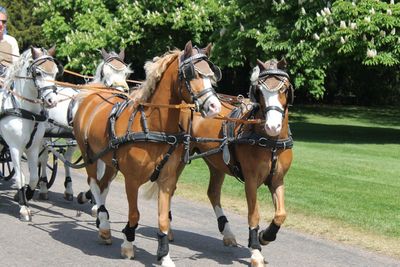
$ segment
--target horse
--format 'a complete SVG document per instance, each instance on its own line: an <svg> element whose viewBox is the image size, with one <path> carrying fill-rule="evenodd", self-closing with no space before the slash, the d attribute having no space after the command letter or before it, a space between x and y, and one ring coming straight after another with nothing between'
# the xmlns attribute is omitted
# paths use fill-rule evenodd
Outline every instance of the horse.
<svg viewBox="0 0 400 267"><path fill-rule="evenodd" d="M72 129L72 122L77 109L77 98L80 92L77 88L57 86L56 95L57 105L48 109L49 123L45 135L47 137L57 137L55 138L65 137L67 142L72 144L74 140ZM122 92L128 92L129 88L126 80L128 76L132 71L129 66L124 61L125 53L122 49L118 54L114 51L108 52L103 49L101 50L102 60L98 65L93 80L87 86L99 86L103 89L108 88ZM44 148L40 157L40 165L44 167L41 169L39 185L39 199L48 200L48 180L45 166L47 165L48 157L48 150ZM64 164L65 173L64 188L65 186L64 198L69 201L73 201L73 192L70 168L68 164ZM72 156L76 149L75 145L68 145L64 155L65 160L71 162Z"/></svg>
<svg viewBox="0 0 400 267"><path fill-rule="evenodd" d="M134 247L135 233L140 216L138 209L138 190L141 185L150 179L157 182L159 186L159 223L157 259L161 261L163 266L175 266L170 257L167 235L169 230L169 221L168 217L171 194L176 188L176 175L175 171L183 154L183 143L186 134L179 127L180 108L194 107L205 117L211 117L217 115L221 109L221 105L212 86L212 79L220 79L220 70L208 60L211 48L211 44L203 49L193 47L190 40L182 51L178 50L169 51L161 57L157 57L145 64L146 79L141 88L133 92L128 98L104 92L87 95L80 103L74 121L74 134L85 161L89 186L98 206L97 223L100 239L111 244L111 236L108 212L105 207L105 198L107 194L109 185L119 169L125 178L125 186L129 207L128 222L123 231L124 240L121 246L121 255L125 258L134 258ZM98 167L100 161L104 168L103 174L99 175ZM95 177L103 177L100 181Z"/></svg>
<svg viewBox="0 0 400 267"><path fill-rule="evenodd" d="M251 266L264 266L264 259L261 253L261 246L275 240L278 231L286 218L286 213L284 203L284 177L289 169L292 161L292 148L293 143L288 122L288 105L292 104L293 96L293 88L289 80L289 76L285 70L287 65L285 59L279 61L271 60L264 62L258 60L251 76L250 101L238 98L239 107L226 102L222 102L221 116L229 119L224 120L205 119L195 115L192 121L191 134L193 138L190 151L198 153L190 159L203 157L210 171L210 179L207 193L217 218L218 228L223 236L223 244L229 246L237 246L236 240L221 206L221 190L225 174L234 176L243 181L245 190L248 208L249 241L248 246L251 251ZM263 184L267 185L271 193L275 211L274 217L268 228L258 234L260 217L257 200L257 189ZM182 111L181 124L186 126L190 113ZM178 176L183 170L185 165L181 164L177 169ZM154 189L150 186L147 193L151 196Z"/></svg>
<svg viewBox="0 0 400 267"><path fill-rule="evenodd" d="M23 52L18 60L7 70L4 82L5 86L0 93L0 98L2 99L0 115L0 135L4 142L0 142L1 151L4 146L8 146L15 171L14 177L18 191L17 196L20 207L20 221L31 221L31 213L27 202L33 197L34 190L38 182L38 156L45 130L45 122L47 119L45 108L54 106L55 102L55 88L54 80L62 67L57 63L53 57L55 53L55 46L47 50L41 48L32 47ZM26 179L21 169L21 157L24 152L26 152L29 168L30 178Z"/></svg>

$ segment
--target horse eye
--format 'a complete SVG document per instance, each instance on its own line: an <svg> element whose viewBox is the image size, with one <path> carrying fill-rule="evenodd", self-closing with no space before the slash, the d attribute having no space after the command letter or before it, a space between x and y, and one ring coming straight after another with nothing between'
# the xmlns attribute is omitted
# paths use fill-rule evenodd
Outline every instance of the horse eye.
<svg viewBox="0 0 400 267"><path fill-rule="evenodd" d="M42 72L38 71L36 71L35 75L36 73L36 76L42 76Z"/></svg>

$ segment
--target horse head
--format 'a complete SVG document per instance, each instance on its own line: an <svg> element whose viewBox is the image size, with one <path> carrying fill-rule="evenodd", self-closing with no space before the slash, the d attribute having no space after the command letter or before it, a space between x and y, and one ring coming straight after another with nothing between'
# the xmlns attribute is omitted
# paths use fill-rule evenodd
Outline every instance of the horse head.
<svg viewBox="0 0 400 267"><path fill-rule="evenodd" d="M37 92L37 98L43 101L45 107L54 107L56 104L56 92L56 87L54 82L56 78L57 74L62 73L62 66L56 62L54 58L55 52L55 46L54 46L48 50L41 48L31 47L31 58L29 61L29 65L27 68L27 75L31 77L35 86L34 88Z"/></svg>
<svg viewBox="0 0 400 267"><path fill-rule="evenodd" d="M186 44L185 48L180 57L179 68L179 78L184 83L183 87L181 84L181 94L187 102L193 102L196 106L196 111L200 111L203 117L215 117L221 110L221 104L217 97L212 85L221 79L221 70L208 59L211 51L211 44L201 50L201 48L193 47L191 41ZM186 88L185 93L182 91L182 87Z"/></svg>
<svg viewBox="0 0 400 267"><path fill-rule="evenodd" d="M116 89L124 92L128 92L129 88L126 79L128 76L132 72L129 67L124 61L125 54L123 49L118 54L113 51L108 53L102 48L101 52L103 59L103 63L99 65L96 77L98 81L108 87Z"/></svg>
<svg viewBox="0 0 400 267"><path fill-rule="evenodd" d="M289 76L285 70L287 64L285 59L278 61L273 59L263 62L257 59L257 67L255 67L251 77L252 85L250 89L249 96L252 102L259 103L261 109L265 117L265 123L264 127L267 134L272 137L280 134L282 127L283 121L286 115L288 105L292 103L294 90L289 80Z"/></svg>

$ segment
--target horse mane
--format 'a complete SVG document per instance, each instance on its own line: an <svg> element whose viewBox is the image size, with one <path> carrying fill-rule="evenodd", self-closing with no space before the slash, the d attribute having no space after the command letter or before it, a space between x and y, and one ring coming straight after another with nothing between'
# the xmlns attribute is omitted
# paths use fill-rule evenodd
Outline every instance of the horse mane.
<svg viewBox="0 0 400 267"><path fill-rule="evenodd" d="M28 49L22 53L17 61L10 65L7 69L4 81L4 88L9 89L10 89L14 82L16 78L16 76L19 76L21 70L25 62L32 59L31 49Z"/></svg>
<svg viewBox="0 0 400 267"><path fill-rule="evenodd" d="M159 80L160 80L163 74L171 62L176 59L179 55L181 51L177 49L169 51L160 57L156 57L149 61L145 63L144 67L146 74L146 79L142 85L139 89L135 90L131 93L131 97L136 101L142 102L146 102L153 93Z"/></svg>

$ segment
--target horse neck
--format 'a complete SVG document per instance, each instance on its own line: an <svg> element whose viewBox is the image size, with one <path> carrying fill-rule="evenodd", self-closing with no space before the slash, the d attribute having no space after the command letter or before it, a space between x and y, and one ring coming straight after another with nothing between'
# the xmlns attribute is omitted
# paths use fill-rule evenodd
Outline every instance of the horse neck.
<svg viewBox="0 0 400 267"><path fill-rule="evenodd" d="M163 104L174 105L182 103L182 99L178 92L179 88L178 67L178 60L176 59L168 66L161 78L158 82L149 102L153 104ZM156 107L151 107L147 110L153 115L150 120L150 125L151 123L153 129L159 128L159 130L172 131L177 131L178 127L180 110L176 108L159 108L160 113L154 114L153 110L158 108Z"/></svg>
<svg viewBox="0 0 400 267"><path fill-rule="evenodd" d="M70 88L59 88L57 91L57 99L58 103L55 107L48 109L48 115L49 119L53 120L57 123L63 126L68 127L69 125L68 118L68 114L70 106L72 107L71 102L74 101L75 97L78 95L79 91L76 91ZM74 113L73 115L72 113L72 119L73 117Z"/></svg>
<svg viewBox="0 0 400 267"><path fill-rule="evenodd" d="M13 91L17 93L19 95L23 97L31 100L38 101L38 92L35 87L35 85L32 79L16 79L14 83ZM35 113L41 112L42 108L41 104L37 103L33 103L29 101L24 100L18 96L15 96L15 99L18 105L18 107ZM20 76L27 76L25 75L24 74Z"/></svg>

